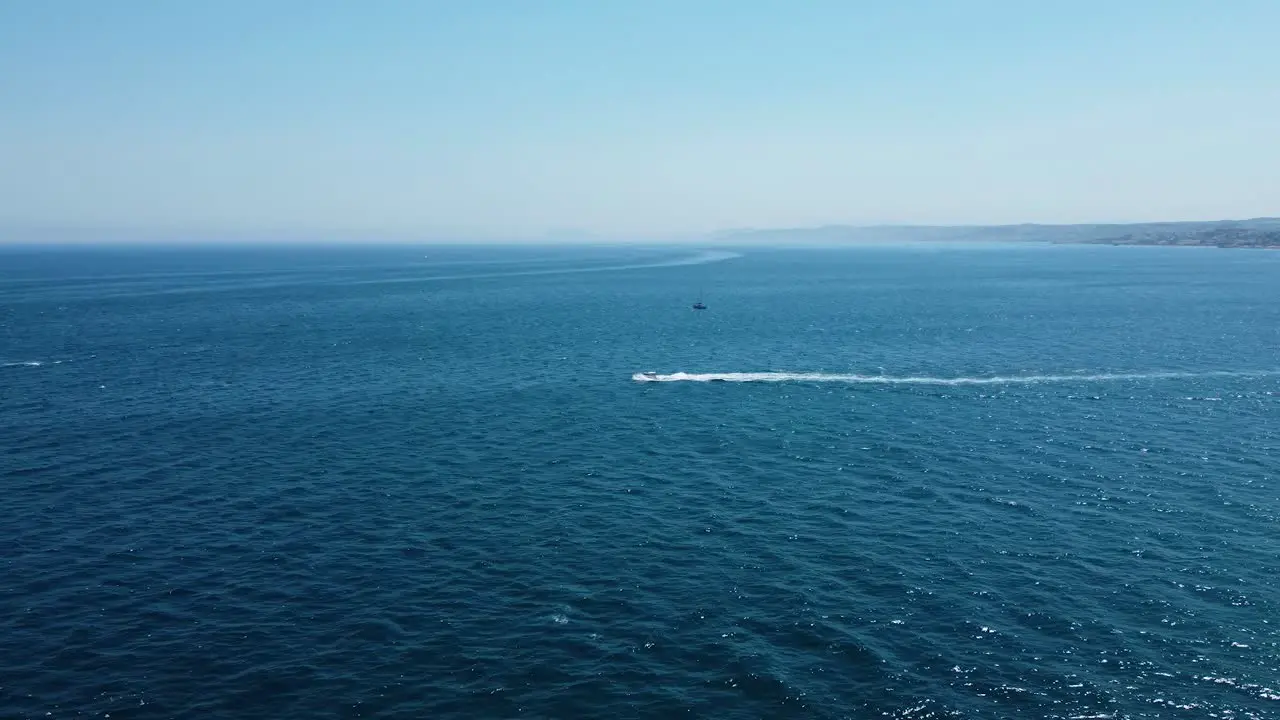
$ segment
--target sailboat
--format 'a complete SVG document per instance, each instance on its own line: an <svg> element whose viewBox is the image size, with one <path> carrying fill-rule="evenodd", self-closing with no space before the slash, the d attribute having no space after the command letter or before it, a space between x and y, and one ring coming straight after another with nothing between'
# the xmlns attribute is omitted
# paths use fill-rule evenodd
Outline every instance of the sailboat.
<svg viewBox="0 0 1280 720"><path fill-rule="evenodd" d="M706 282L705 267L702 270L702 276L699 280L698 297L697 301L691 306L695 310L704 310L708 307L703 303L704 290Z"/></svg>

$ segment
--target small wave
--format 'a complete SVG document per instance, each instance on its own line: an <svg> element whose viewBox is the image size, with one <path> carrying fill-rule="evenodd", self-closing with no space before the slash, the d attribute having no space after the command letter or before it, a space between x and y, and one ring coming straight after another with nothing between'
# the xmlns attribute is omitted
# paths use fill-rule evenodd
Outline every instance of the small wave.
<svg viewBox="0 0 1280 720"><path fill-rule="evenodd" d="M0 367L8 368L25 367L39 367L45 364L43 361L25 361L23 362L10 362L0 363ZM57 365L57 362L53 363Z"/></svg>
<svg viewBox="0 0 1280 720"><path fill-rule="evenodd" d="M1210 372L1173 372L1062 374L951 377L870 375L808 372L752 372L696 373L679 372L667 374L641 372L633 374L632 379L638 382L725 382L748 383L787 382L816 382L862 384L911 385L940 385L944 386L1092 382L1221 377L1241 378L1275 376L1279 371L1214 371Z"/></svg>

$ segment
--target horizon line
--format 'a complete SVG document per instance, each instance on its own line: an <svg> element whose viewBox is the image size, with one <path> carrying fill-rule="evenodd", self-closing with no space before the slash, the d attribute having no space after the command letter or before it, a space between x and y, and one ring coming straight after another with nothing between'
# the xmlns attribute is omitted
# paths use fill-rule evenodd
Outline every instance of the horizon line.
<svg viewBox="0 0 1280 720"><path fill-rule="evenodd" d="M1019 228L1055 228L1126 227L1247 223L1280 223L1280 215L1261 215L1256 217L1123 221L960 223L914 223L910 222L844 223L837 222L809 225L733 227L709 231L633 232L606 232L572 228L521 233L499 233L478 230L338 229L263 228L211 229L113 226L61 226L26 224L0 224L0 246L112 244L117 245L190 244L297 244L346 245L356 243L372 244L491 245L569 244L666 244L677 242L721 240L736 236L769 233L809 233L817 231L934 230L973 230ZM46 236L33 239L8 237L16 234Z"/></svg>

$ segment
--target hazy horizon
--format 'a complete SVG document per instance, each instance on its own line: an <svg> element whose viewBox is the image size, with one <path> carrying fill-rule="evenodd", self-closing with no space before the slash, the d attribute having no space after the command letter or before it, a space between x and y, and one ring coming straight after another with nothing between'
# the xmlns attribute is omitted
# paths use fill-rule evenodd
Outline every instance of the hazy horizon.
<svg viewBox="0 0 1280 720"><path fill-rule="evenodd" d="M964 231L975 231L1026 228L1045 230L1046 236L1039 241L1050 242L1053 229L1082 228L1150 229L1158 226L1259 222L1280 227L1279 217L1260 216L1251 218L1219 218L1116 222L961 224L883 224L871 225L837 224L807 226L730 228L706 233L628 234L601 234L578 230L550 231L523 235L434 232L389 232L373 230L347 229L303 231L285 228L250 230L244 229L222 230L135 228L78 228L0 227L0 246L62 245L67 246L92 245L317 245L591 245L631 244L665 245L691 242L712 245L722 241L760 244L752 236L765 235L774 240L780 235L818 244L884 244L941 242L955 244ZM837 238L801 237L821 231L848 232ZM928 231L957 231L954 237L931 235ZM1005 239L996 242L1036 242L1029 238ZM873 237L876 232L886 233L882 238ZM964 239L987 242L981 237Z"/></svg>
<svg viewBox="0 0 1280 720"><path fill-rule="evenodd" d="M1271 50L1270 30L1280 24L1280 4L1250 0L1213 5L1187 0L1035 7L1009 2L867 4L754 2L650 3L643 8L582 2L431 4L283 0L266 6L236 0L205 6L126 0L108 5L69 0L0 6L0 95L6 106L0 137L0 242L23 242L15 234L120 234L157 238L395 238L399 241L687 241L742 228L1095 224L1238 219L1280 216L1280 150L1269 125L1280 110L1280 59Z"/></svg>

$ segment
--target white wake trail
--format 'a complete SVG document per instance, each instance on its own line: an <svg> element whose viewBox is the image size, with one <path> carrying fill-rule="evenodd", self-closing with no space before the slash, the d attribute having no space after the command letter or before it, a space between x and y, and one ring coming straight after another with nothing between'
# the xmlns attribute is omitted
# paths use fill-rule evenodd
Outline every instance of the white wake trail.
<svg viewBox="0 0 1280 720"><path fill-rule="evenodd" d="M633 374L632 379L638 382L725 382L746 383L789 382L817 382L859 384L956 386L963 385L991 385L1149 380L1222 377L1233 378L1264 377L1279 375L1279 370L1261 371L1154 372L1132 373L1056 374L954 377L870 375L808 372L752 372L696 373L678 372L666 374L643 372Z"/></svg>

